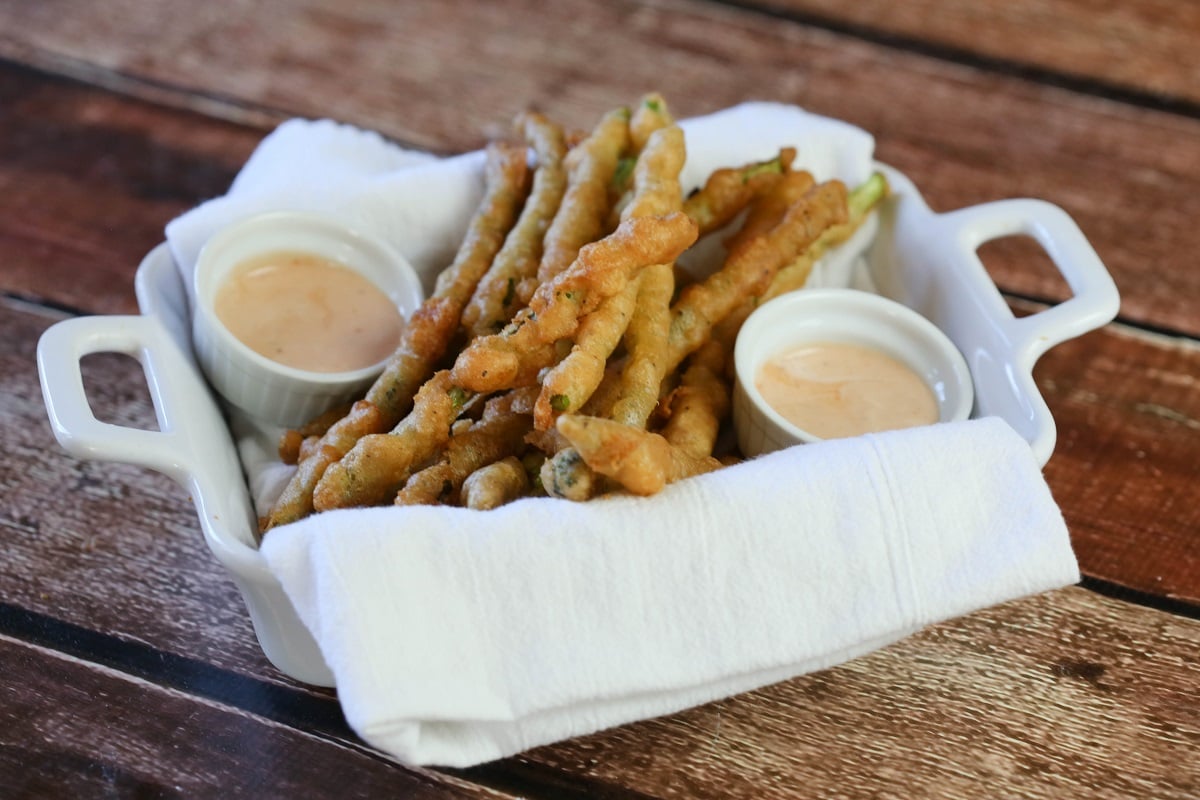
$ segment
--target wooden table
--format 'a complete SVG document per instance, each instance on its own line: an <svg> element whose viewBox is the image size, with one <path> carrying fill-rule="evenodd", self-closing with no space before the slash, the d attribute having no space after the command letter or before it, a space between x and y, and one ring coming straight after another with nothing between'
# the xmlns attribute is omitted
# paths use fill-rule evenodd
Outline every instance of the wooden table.
<svg viewBox="0 0 1200 800"><path fill-rule="evenodd" d="M260 3L17 1L0 5L0 424L0 538L0 794L7 796L220 796L625 797L993 796L1200 797L1200 270L1200 56L1200 6L1159 0L1099 5L1076 0L1019 0L997 3L771 0L584 3L270 0ZM465 771L404 769L364 746L347 727L333 695L283 678L262 657L236 589L206 550L187 494L163 477L133 467L74 461L52 441L34 370L34 344L47 325L76 314L135 313L132 273L170 219L202 199L223 193L256 142L283 118L328 116L377 130L400 143L446 154L476 148L522 108L534 105L577 127L655 87L685 117L753 98L789 101L857 124L877 135L879 157L912 177L936 211L1011 196L1036 196L1063 206L1079 223L1111 270L1124 298L1118 321L1049 352L1035 372L1060 428L1057 449L1045 471L1086 575L1082 584L959 618L843 666L668 717L626 726ZM1069 292L1040 251L1018 239L986 245L982 258L1018 314L1061 301ZM84 365L96 414L124 425L155 425L138 365L127 357L93 356Z"/></svg>

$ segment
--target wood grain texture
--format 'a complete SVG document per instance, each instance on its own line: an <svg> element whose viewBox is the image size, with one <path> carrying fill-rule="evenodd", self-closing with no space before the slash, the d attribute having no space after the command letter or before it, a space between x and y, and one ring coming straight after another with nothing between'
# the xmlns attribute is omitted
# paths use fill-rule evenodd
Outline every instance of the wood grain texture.
<svg viewBox="0 0 1200 800"><path fill-rule="evenodd" d="M896 792L911 779L924 794L950 796L987 784L1033 795L1107 786L1117 796L1132 786L1145 788L1155 796L1184 796L1197 777L1176 768L1184 745L1193 746L1197 715L1195 646L1200 640L1200 624L1071 590L1016 603L930 629L915 640L832 671L671 717L568 743L487 768L479 777L500 785L516 776L523 784L568 785L585 794L623 786L655 797L745 791L758 796L801 796L819 785L832 794L841 786ZM0 460L0 489L15 502L0 521L7 557L0 571L0 598L122 638L286 685L262 659L237 595L208 556L183 492L140 471L76 462L58 451L44 426L27 350L49 317L9 306L0 315L0 341L17 343L0 361L9 389L0 401L0 424L11 447ZM102 417L128 425L149 425L153 417L134 385L138 369L132 361L100 363L92 401ZM1136 743L1137 760L1122 762L1120 780L1110 781L1112 767L1093 775L1097 765ZM1138 335L1112 348L1143 346L1142 360L1153 362L1153 348ZM74 709L75 701L68 695L46 701Z"/></svg>
<svg viewBox="0 0 1200 800"><path fill-rule="evenodd" d="M1200 622L1068 588L956 619L843 666L685 712L554 745L476 769L443 774L401 769L369 751L345 728L332 693L294 684L263 659L237 591L207 551L185 492L161 476L131 467L74 461L51 440L33 366L33 345L60 305L86 312L133 312L132 271L174 215L225 188L260 137L285 116L333 116L437 152L465 151L504 131L515 111L533 105L578 128L654 87L685 117L751 98L790 101L855 123L876 134L879 156L911 176L937 211L1015 195L1055 201L1076 218L1118 280L1125 321L1178 337L1116 324L1050 351L1034 373L1058 422L1059 444L1046 472L1086 574L1176 603L1188 615L1200 607L1200 513L1194 501L1200 410L1200 281L1190 255L1200 249L1200 130L1196 8L1154 0L1093 8L1082 0L1023 0L991 6L935 0L847 7L822 0L505 3L270 0L255 4L67 0L0 4L0 290L42 305L0 300L0 543L0 698L0 792L39 796L494 796L480 785L527 797L1073 796L1182 798L1200 796ZM1041 253L1009 240L984 248L989 271L1027 313L1070 294ZM123 425L155 425L137 365L126 357L91 356L85 370L96 415Z"/></svg>
<svg viewBox="0 0 1200 800"><path fill-rule="evenodd" d="M1188 255L1200 248L1200 193L1200 119L1139 108L794 24L738 8L679 2L556 3L548 5L521 0L492 4L356 0L333 7L313 0L282 0L218 10L186 3L120 0L100 6L25 3L0 5L0 54L95 80L108 75L110 85L187 105L198 97L209 114L223 108L239 119L249 107L286 115L329 116L376 129L403 142L443 152L470 149L504 130L516 110L539 106L571 126L589 126L607 107L630 102L650 87L661 89L681 116L707 112L750 98L790 101L857 124L877 135L878 156L910 175L938 211L1013 196L1036 196L1060 205L1076 218L1110 268L1123 294L1123 317L1194 335L1200 333L1200 281ZM1059 300L1065 295L1060 278L1007 256L994 264L1003 289L1036 299Z"/></svg>
<svg viewBox="0 0 1200 800"><path fill-rule="evenodd" d="M1065 517L1085 573L1160 596L1184 599L1200 607L1200 509L1196 487L1200 462L1200 343L1110 325L1102 332L1068 342L1046 354L1034 374L1057 422L1059 437L1054 454L1044 472Z"/></svg>
<svg viewBox="0 0 1200 800"><path fill-rule="evenodd" d="M229 707L204 701L0 635L0 673L6 677L0 692L0 782L5 798L81 797L195 798L204 797L324 797L499 798L511 796L434 772L402 768L364 747L329 741Z"/></svg>
<svg viewBox="0 0 1200 800"><path fill-rule="evenodd" d="M75 460L60 449L50 432L33 359L38 335L59 316L22 310L17 305L0 302L0 369L5 377L0 403L0 428L5 446L0 457L0 534L6 558L0 560L0 600L100 631L147 643L169 652L184 653L211 664L285 682L261 654L238 591L205 546L188 494L163 475L127 465ZM84 377L91 390L90 399L98 419L133 427L155 427L154 415L139 364L126 357L98 356L90 360Z"/></svg>
<svg viewBox="0 0 1200 800"><path fill-rule="evenodd" d="M519 760L622 784L654 798L769 797L773 798L862 797L1194 798L1200 791L1200 657L1200 623L1102 598L1076 587L1005 604L933 627L902 642L846 664L692 710L531 751Z"/></svg>
<svg viewBox="0 0 1200 800"><path fill-rule="evenodd" d="M132 276L142 257L163 238L163 227L170 219L205 198L222 194L262 134L255 130L130 99L8 66L0 66L0 290L98 313L136 313Z"/></svg>
<svg viewBox="0 0 1200 800"><path fill-rule="evenodd" d="M1140 92L1170 100L1176 98L1200 103L1200 60L1196 55L1196 44L1200 36L1200 5L1163 0L1141 0L1135 3L1098 3L1091 0L1009 0L1003 3L982 3L965 0L921 0L899 3L876 0L848 3L835 0L753 0L745 5L774 10L808 20L828 20L830 24L902 37L915 43L944 48L968 57L986 58Z"/></svg>

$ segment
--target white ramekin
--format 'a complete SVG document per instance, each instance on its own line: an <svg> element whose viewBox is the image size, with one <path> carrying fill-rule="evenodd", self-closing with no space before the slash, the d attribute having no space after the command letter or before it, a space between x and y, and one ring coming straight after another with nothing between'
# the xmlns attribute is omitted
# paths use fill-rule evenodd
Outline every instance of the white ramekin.
<svg viewBox="0 0 1200 800"><path fill-rule="evenodd" d="M248 218L220 231L209 240L200 253L193 278L195 309L193 320L193 343L198 362L213 386L225 400L262 422L285 426L300 425L328 409L351 400L367 388L384 367L384 361L362 369L333 373L313 372L280 364L258 353L236 338L219 320L213 308L218 288L235 266L257 256L282 250L308 252L340 263L369 279L397 305L405 319L422 303L423 293L419 277L410 264L386 243L332 217L303 212L272 212Z"/></svg>
<svg viewBox="0 0 1200 800"><path fill-rule="evenodd" d="M974 397L972 378L964 358L947 336L920 314L895 301L867 292L848 289L818 289L793 292L779 297L756 309L745 322L735 344L736 383L733 408L734 422L740 449L747 458L820 438L791 423L765 401L754 382L764 362L776 354L806 343L831 342L869 346L902 362L925 380L937 399L940 422L963 420L971 414Z"/></svg>

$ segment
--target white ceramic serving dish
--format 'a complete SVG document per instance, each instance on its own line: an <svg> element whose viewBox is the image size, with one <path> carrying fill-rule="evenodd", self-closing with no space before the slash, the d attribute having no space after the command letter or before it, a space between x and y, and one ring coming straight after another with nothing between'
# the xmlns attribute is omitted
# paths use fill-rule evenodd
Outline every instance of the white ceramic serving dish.
<svg viewBox="0 0 1200 800"><path fill-rule="evenodd" d="M142 315L87 317L64 321L47 330L39 343L38 360L45 400L56 438L67 451L80 458L122 461L161 470L187 488L195 503L205 539L243 594L264 653L282 672L307 683L332 686L333 678L313 640L255 546L255 514L231 435L192 355L187 297L179 274L165 245L152 250L138 269L135 287ZM880 211L878 232L865 260L877 291L918 311L948 334L966 358L973 375L976 398L974 416L1000 416L1028 441L1038 461L1045 464L1055 445L1055 424L1031 374L1035 362L1047 349L1111 321L1119 308L1116 287L1093 249L1068 215L1054 205L1034 200L1001 201L943 214L932 213L908 178L884 165L875 165L888 177L893 194ZM1041 244L1073 290L1073 298L1037 314L1015 319L975 253L988 240L1015 234L1029 234ZM95 420L85 395L79 364L81 357L94 352L119 352L137 357L144 367L159 423L159 432L135 430Z"/></svg>

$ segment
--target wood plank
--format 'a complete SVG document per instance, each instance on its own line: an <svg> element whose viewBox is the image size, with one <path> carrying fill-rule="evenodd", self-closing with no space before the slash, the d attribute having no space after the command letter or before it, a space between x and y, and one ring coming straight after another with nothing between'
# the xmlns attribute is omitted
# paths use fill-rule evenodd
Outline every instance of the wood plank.
<svg viewBox="0 0 1200 800"><path fill-rule="evenodd" d="M1200 510L1196 490L1200 444L1200 344L1193 340L1168 337L1112 325L1099 332L1063 344L1044 355L1034 374L1060 430L1056 450L1044 471L1055 498L1063 509L1075 547L1086 574L1153 594L1200 603Z"/></svg>
<svg viewBox="0 0 1200 800"><path fill-rule="evenodd" d="M269 666L258 645L238 591L204 544L188 493L160 474L122 464L78 461L66 455L53 439L47 420L34 362L37 336L59 317L22 310L0 302L0 367L6 376L4 393L0 398L0 427L5 445L0 461L0 525L7 555L0 563L0 600L95 630L149 643L154 647L285 684L289 682ZM133 427L156 427L140 365L127 357L105 356L89 362L85 375L95 413L104 420Z"/></svg>
<svg viewBox="0 0 1200 800"><path fill-rule="evenodd" d="M833 671L671 717L572 742L462 775L496 786L555 787L548 795L593 794L623 787L652 796L746 791L757 796L788 796L855 785L895 792L900 780L913 780L930 794L949 796L1003 780L1016 794L1080 790L1090 769L1113 793L1140 786L1151 796L1185 796L1197 777L1177 768L1186 747L1195 747L1197 646L1200 624L1073 590L1015 603L933 628L912 641ZM76 462L59 451L46 428L32 369L33 339L53 317L9 304L0 308L0 365L11 387L0 399L0 427L8 447L0 458L0 489L9 502L0 514L7 557L0 566L0 600L129 642L300 691L263 661L236 592L207 553L183 492L157 476L127 468ZM139 393L129 389L138 373L133 361L99 363L92 400L100 416L131 425L152 425L153 416ZM1192 351L1159 363L1155 343L1128 336L1138 358L1176 376L1195 364ZM1111 780L1115 754L1136 744L1140 748L1125 772ZM1111 376L1105 371L1076 379L1079 388ZM1068 406L1085 405L1076 389L1063 393ZM1162 480L1178 485L1179 476L1167 470ZM313 692L314 702L334 702L327 694Z"/></svg>
<svg viewBox="0 0 1200 800"><path fill-rule="evenodd" d="M1087 0L1011 0L1002 4L962 2L958 0L919 0L901 3L873 0L847 4L836 0L762 0L746 4L807 21L828 23L838 29L850 28L890 37L902 37L918 46L939 48L970 58L992 59L1021 68L1049 71L1067 77L1137 92L1168 102L1177 99L1200 103L1200 59L1196 59L1195 44L1200 34L1200 6L1166 0L1142 0L1132 3L1098 5Z"/></svg>
<svg viewBox="0 0 1200 800"><path fill-rule="evenodd" d="M333 742L232 708L201 700L0 635L0 672L6 676L0 707L0 784L8 797L286 797L327 797L499 798L512 796L439 773L402 767L365 748Z"/></svg>
<svg viewBox="0 0 1200 800"><path fill-rule="evenodd" d="M130 99L8 66L0 71L0 290L99 313L136 313L132 276L143 255L163 239L163 226L171 219L204 198L223 193L261 135L259 131Z"/></svg>
<svg viewBox="0 0 1200 800"><path fill-rule="evenodd" d="M939 211L1011 196L1037 196L1059 204L1076 218L1110 268L1123 294L1123 317L1194 335L1200 333L1200 281L1187 256L1200 248L1200 193L1200 119L1139 108L773 19L744 9L688 3L544 4L513 0L502 4L347 2L334 9L296 0L278 0L267 13L285 25L264 25L253 6L212 13L202 4L124 2L109 5L77 4L71 13L35 3L0 6L0 54L124 88L187 105L197 99L212 114L223 97L234 118L248 108L340 119L379 130L403 142L440 151L468 150L503 129L516 110L537 105L571 125L588 126L603 109L632 100L649 87L662 89L680 116L707 112L751 97L794 102L859 125L877 135L879 156L911 176ZM1009 251L992 265L1004 289L1036 299L1058 300L1066 295L1061 278Z"/></svg>
<svg viewBox="0 0 1200 800"><path fill-rule="evenodd" d="M895 645L844 665L691 710L530 751L520 761L620 783L654 797L989 797L1194 798L1200 790L1200 699L1199 622L1132 606L1070 588L1006 604L928 629Z"/></svg>

